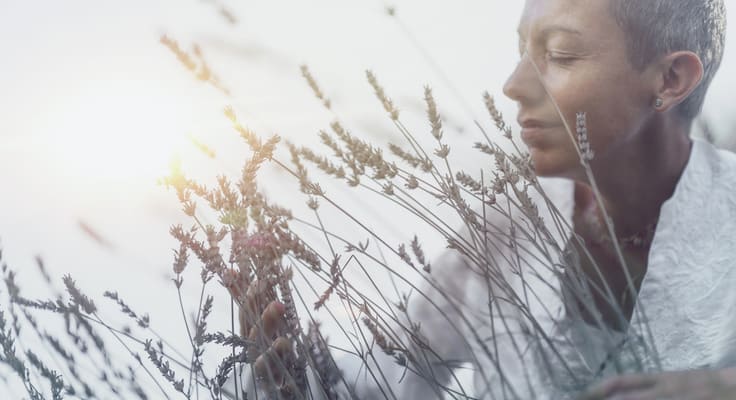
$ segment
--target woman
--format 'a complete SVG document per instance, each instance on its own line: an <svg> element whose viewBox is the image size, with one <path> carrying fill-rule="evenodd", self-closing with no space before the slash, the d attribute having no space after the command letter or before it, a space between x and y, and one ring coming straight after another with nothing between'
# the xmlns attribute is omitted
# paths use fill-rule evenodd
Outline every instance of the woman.
<svg viewBox="0 0 736 400"><path fill-rule="evenodd" d="M542 177L550 199L575 231L566 242L571 254L578 254L576 268L591 285L610 289L606 295L592 290L589 298L571 295L561 304L563 318L549 323L550 340L560 340L559 353L548 359L543 351L529 351L526 359L514 360L519 351L505 357L500 353L519 344L510 339L496 343L501 379L486 372L495 367L474 361L477 396L484 398L564 398L576 391L575 379L598 380L617 371L608 358L617 347L630 345L636 336L655 357L639 361L643 370L664 372L614 377L590 388L583 396L588 399L715 399L736 398L736 244L730 239L736 230L736 156L690 138L692 122L699 113L709 85L722 59L725 31L725 10L722 0L527 0L519 28L521 60L504 87L504 93L519 104L518 120L538 176ZM419 301L410 304L413 317L422 322L427 341L436 351L437 359L471 361L470 350L447 325L447 318L437 318L437 305L444 306L438 295L435 304ZM438 262L433 276L469 308L486 309L490 301L459 258L449 254ZM451 381L452 367L426 363L434 384L409 372L394 390L398 399L438 398L438 385ZM578 112L584 112L589 141L589 170L581 161L580 148L571 137L571 127L579 126ZM398 380L402 373L389 359L379 367L386 376ZM541 294L536 309L557 305L554 293ZM384 398L375 391L359 383L356 390L366 398ZM275 304L263 316L272 321L280 310ZM545 361L556 357L565 360L565 368ZM544 386L524 388L524 380Z"/></svg>
<svg viewBox="0 0 736 400"><path fill-rule="evenodd" d="M689 370L721 364L735 365L736 337L735 299L728 287L702 275L715 274L736 284L736 275L730 272L736 259L736 248L725 239L733 234L734 224L720 222L735 215L736 197L730 189L736 175L736 158L689 138L693 119L699 114L707 89L721 61L725 31L725 9L722 1L706 0L661 1L613 0L603 1L527 0L519 30L523 58L505 86L504 93L519 104L518 120L522 127L522 138L530 149L538 175L562 177L575 181L573 221L576 233L583 238L604 275L597 278L586 264L582 266L592 281L606 280L616 297L627 299L612 306L594 294L596 307L610 327L620 330L626 329L615 317L616 305L630 319L636 302L632 296L623 296L627 288L612 241L607 241L600 210L574 146L560 120L558 110L566 116L568 126L574 126L575 111L586 111L593 157L590 163L607 214L611 217L631 276L644 277L633 282L643 308L648 311L650 325L665 369ZM736 389L730 388L730 397L724 397L715 382L735 384L733 369L713 370L615 378L590 391L588 398L727 398L736 397Z"/></svg>

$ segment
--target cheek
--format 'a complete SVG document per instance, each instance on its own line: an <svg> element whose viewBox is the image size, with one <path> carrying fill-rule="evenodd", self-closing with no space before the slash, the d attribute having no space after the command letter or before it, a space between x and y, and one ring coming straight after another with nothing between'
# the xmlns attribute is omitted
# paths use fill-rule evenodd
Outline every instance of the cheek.
<svg viewBox="0 0 736 400"><path fill-rule="evenodd" d="M621 101L617 102L611 101L602 101L591 108L587 115L588 135L592 146L595 152L602 155L609 149L617 148L631 139L636 134L639 125L638 116L641 115L641 109ZM611 99L619 99L627 97L611 97Z"/></svg>
<svg viewBox="0 0 736 400"><path fill-rule="evenodd" d="M541 176L566 175L575 171L581 166L573 140L577 141L576 122L577 112L586 112L586 117L588 137L594 152L598 156L605 158L608 151L617 148L638 131L642 115L642 100L644 96L641 83L629 72L608 67L598 69L596 65L581 66L573 70L559 69L546 69L545 74L545 82L550 95L561 111L572 134L573 139L562 129L560 135L556 135L553 147L536 149L532 154Z"/></svg>
<svg viewBox="0 0 736 400"><path fill-rule="evenodd" d="M583 111L586 115L586 122L588 137L595 152L600 153L617 141L625 139L636 129L636 116L641 114L640 96L636 88L614 81L613 77L606 77L603 73L596 76L579 76L573 79L570 75L566 81L559 80L560 84L549 88L576 140L577 136L576 131L577 113Z"/></svg>
<svg viewBox="0 0 736 400"><path fill-rule="evenodd" d="M598 93L599 87L594 77L585 76L586 74L563 70L550 75L547 81L547 85L550 95L559 108L570 128L575 129L576 116L578 112L585 112L589 114L601 98L602 94Z"/></svg>

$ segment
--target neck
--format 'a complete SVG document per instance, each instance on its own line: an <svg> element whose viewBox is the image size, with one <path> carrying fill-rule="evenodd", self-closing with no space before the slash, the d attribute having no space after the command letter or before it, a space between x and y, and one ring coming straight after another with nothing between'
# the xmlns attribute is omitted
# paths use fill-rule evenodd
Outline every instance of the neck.
<svg viewBox="0 0 736 400"><path fill-rule="evenodd" d="M650 123L638 134L616 148L610 149L593 160L591 165L606 211L613 221L618 236L626 236L638 233L656 221L662 204L671 197L689 159L692 142L689 137L690 125L664 117ZM596 200L587 181L577 181L576 186L576 205L583 207L597 207Z"/></svg>

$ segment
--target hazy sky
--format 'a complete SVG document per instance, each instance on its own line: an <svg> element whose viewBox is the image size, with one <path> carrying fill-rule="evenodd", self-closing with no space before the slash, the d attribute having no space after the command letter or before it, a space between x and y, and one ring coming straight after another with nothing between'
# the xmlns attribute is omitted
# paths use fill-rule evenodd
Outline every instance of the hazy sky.
<svg viewBox="0 0 736 400"><path fill-rule="evenodd" d="M169 270L171 241L167 226L182 220L174 194L156 185L156 178L164 173L172 155L177 152L190 170L210 178L219 172L236 173L244 148L221 114L222 107L231 103L248 125L262 134L278 133L299 141L314 141L317 132L334 118L320 108L300 76L299 65L307 63L332 99L339 117L355 128L384 142L394 133L365 80L364 70L371 67L404 112L408 123L424 123L422 104L423 85L431 83L449 125L471 129L471 113L483 117L481 95L484 89L498 94L504 78L516 60L513 30L518 9L501 8L500 3L473 2L451 7L440 1L407 2L397 6L398 21L387 16L383 2L305 1L240 2L231 8L240 21L233 27L220 16L217 5L196 1L5 1L0 2L0 47L3 51L0 106L0 177L6 189L0 201L0 235L6 259L19 269L31 265L34 254L45 256L48 266L57 273L72 272L92 286L125 286L131 277L166 283L163 277ZM176 38L186 50L197 42L214 70L235 95L231 98L193 79L158 41L161 33ZM220 156L213 162L194 149L188 136L211 146ZM80 221L105 238L111 247L98 246L80 227ZM464 100L472 109L458 106ZM443 76L452 80L451 89Z"/></svg>
<svg viewBox="0 0 736 400"><path fill-rule="evenodd" d="M314 143L316 133L336 117L321 109L300 77L299 65L307 63L333 101L336 116L373 140L387 142L395 134L365 80L364 70L371 67L403 112L409 126L425 129L422 98L423 85L431 84L453 140L468 147L474 139L473 117L486 121L480 96L485 89L501 98L500 87L517 60L515 27L521 7L521 1L468 1L408 0L395 3L398 19L387 16L383 1L298 0L234 1L225 3L239 21L228 25L214 2L177 0L64 0L0 0L0 183L0 242L6 262L21 271L20 282L31 290L40 290L32 267L34 255L42 255L55 276L70 272L96 297L105 289L116 288L134 304L150 310L155 323L176 325L180 320L168 321L176 304L169 278L173 240L168 235L168 226L183 220L174 194L155 184L176 153L188 169L209 180L218 172L235 173L246 150L220 113L230 103L245 122L261 134L278 133L295 141ZM161 33L177 39L186 50L198 42L212 68L234 95L229 97L193 79L158 41ZM734 107L730 97L736 84L732 73L736 65L731 39L721 72L714 83L705 113L717 119L719 131L728 132ZM275 198L290 203L291 180L271 174L265 186ZM192 147L190 137L208 145L219 154L213 161ZM500 99L502 109L511 117L514 109L510 102ZM90 228L104 240L96 241L82 227ZM353 201L368 215L371 209L353 197ZM471 166L478 158L468 157L458 161ZM193 270L188 279L193 282L198 278Z"/></svg>

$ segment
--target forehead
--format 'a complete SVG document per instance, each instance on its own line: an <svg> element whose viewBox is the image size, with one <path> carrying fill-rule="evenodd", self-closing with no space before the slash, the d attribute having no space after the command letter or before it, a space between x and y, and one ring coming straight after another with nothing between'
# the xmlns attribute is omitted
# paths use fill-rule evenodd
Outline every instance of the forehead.
<svg viewBox="0 0 736 400"><path fill-rule="evenodd" d="M591 39L602 39L614 33L619 28L611 13L608 0L526 0L524 9L519 26L519 33L524 36L540 32L545 32L552 28L563 28L562 31L575 31Z"/></svg>

